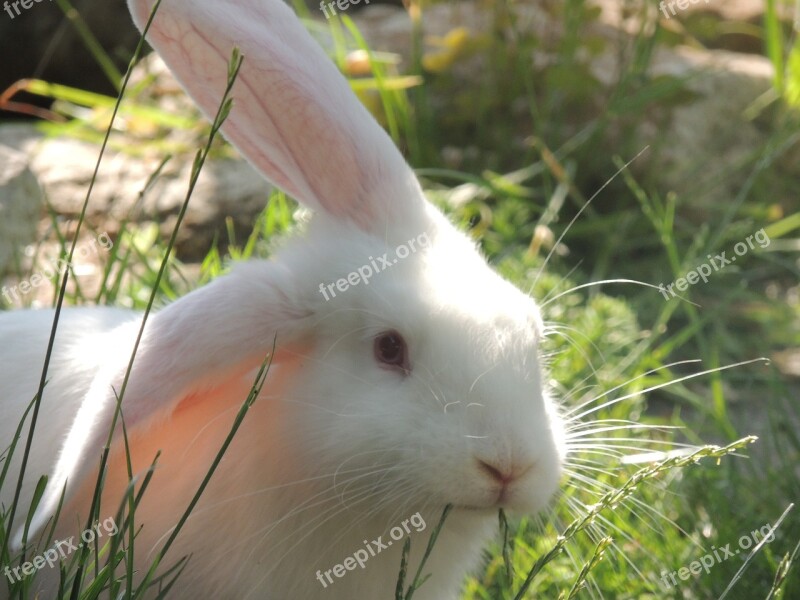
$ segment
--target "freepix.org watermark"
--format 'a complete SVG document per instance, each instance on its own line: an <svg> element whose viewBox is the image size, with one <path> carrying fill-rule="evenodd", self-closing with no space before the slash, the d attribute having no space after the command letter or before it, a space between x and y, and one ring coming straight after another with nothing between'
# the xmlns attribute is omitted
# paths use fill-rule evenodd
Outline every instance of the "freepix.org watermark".
<svg viewBox="0 0 800 600"><path fill-rule="evenodd" d="M673 0L669 1L661 1L658 8L663 12L666 18L670 20L671 16L667 12L667 6L671 12L672 16L676 16L675 8L676 4L679 10L686 10L690 4L697 4L701 0ZM707 5L710 0L704 0Z"/></svg>
<svg viewBox="0 0 800 600"><path fill-rule="evenodd" d="M402 244L395 248L395 257L390 260L389 253L385 253L381 256L376 258L369 256L370 264L366 264L349 274L346 278L342 278L333 283L328 284L320 283L319 290L327 302L332 297L336 297L334 287L340 292L344 292L351 286L357 285L363 281L367 286L372 276L396 264L418 250L417 244L421 247L426 247L430 241L426 231L414 238L410 239L406 244Z"/></svg>
<svg viewBox="0 0 800 600"><path fill-rule="evenodd" d="M411 533L410 524L418 534L426 529L426 524L421 514L418 512L409 518L404 520L401 525L393 527L389 533L390 540L383 542L383 535L370 542L366 540L363 541L365 547L357 550L340 563L325 571L317 570L316 577L324 589L334 582L331 573L337 578L342 578L348 571L352 571L358 566L364 569L369 558L375 556L383 550L391 546L393 542L401 540L406 535Z"/></svg>
<svg viewBox="0 0 800 600"><path fill-rule="evenodd" d="M91 544L96 540L102 538L104 533L111 537L118 533L118 528L113 517L109 517L101 523L98 521L93 528L84 530L80 535L80 542L75 541L75 535L66 540L56 541L53 546L31 560L13 568L6 566L3 572L12 584L32 575L46 565L51 568L58 564L60 559L64 559L73 552L80 549L85 545Z"/></svg>
<svg viewBox="0 0 800 600"><path fill-rule="evenodd" d="M75 267L64 258L48 260L42 269L31 275L28 279L24 280L13 286L1 286L0 295L10 304L14 301L19 301L21 297L29 293L34 289L62 275L66 269ZM109 251L114 245L108 233L104 232L94 238L76 247L75 257L86 259L91 256L99 254L99 249Z"/></svg>
<svg viewBox="0 0 800 600"><path fill-rule="evenodd" d="M21 6L23 10L27 10L31 8L35 2L37 4L44 0L12 0L14 1L4 0L3 8L8 14L12 21L15 17L14 11L16 16L20 16L21 12L19 7ZM13 7L14 12L11 11Z"/></svg>
<svg viewBox="0 0 800 600"><path fill-rule="evenodd" d="M742 550L746 551L758 545L763 538L765 544L771 542L775 539L774 529L770 524L766 524L747 535L741 536L738 541L739 548L732 550L730 543L720 548L712 547L712 552L671 573L665 570L661 572L661 579L666 590L677 584L676 575L680 580L687 581L691 575L699 576L704 569L707 575L711 568L717 564L741 553Z"/></svg>
<svg viewBox="0 0 800 600"><path fill-rule="evenodd" d="M713 257L708 255L709 262L700 265L682 277L667 285L659 284L658 288L666 300L677 295L673 287L682 292L687 290L689 286L698 283L701 278L704 283L708 283L708 277L714 272L718 271L735 262L737 258L746 254L750 250L755 249L754 240L762 250L768 246L771 241L763 228L746 238L746 242L739 242L734 245L734 255L728 258L725 251Z"/></svg>
<svg viewBox="0 0 800 600"><path fill-rule="evenodd" d="M324 0L320 3L320 9L328 20L333 15L337 15L335 7L338 7L340 11L344 12L349 8L351 4L355 5L359 4L361 0L337 0L334 2L328 2ZM370 4L370 0L365 0L366 5ZM327 13L330 8L331 14Z"/></svg>

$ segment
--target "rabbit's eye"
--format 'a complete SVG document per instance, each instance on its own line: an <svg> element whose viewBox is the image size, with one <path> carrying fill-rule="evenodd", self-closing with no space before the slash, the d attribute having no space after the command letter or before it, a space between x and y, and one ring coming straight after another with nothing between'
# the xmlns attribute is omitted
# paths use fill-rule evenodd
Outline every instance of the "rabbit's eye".
<svg viewBox="0 0 800 600"><path fill-rule="evenodd" d="M397 332L392 330L381 333L375 338L374 347L374 354L377 361L394 369L400 370L407 375L410 371L408 360L406 343L403 337Z"/></svg>

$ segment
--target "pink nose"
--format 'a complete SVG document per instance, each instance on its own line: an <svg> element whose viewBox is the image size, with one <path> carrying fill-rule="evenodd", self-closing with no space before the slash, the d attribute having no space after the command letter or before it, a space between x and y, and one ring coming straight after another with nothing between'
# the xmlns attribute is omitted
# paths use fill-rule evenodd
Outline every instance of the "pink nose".
<svg viewBox="0 0 800 600"><path fill-rule="evenodd" d="M532 463L526 465L518 466L513 464L505 468L501 468L480 459L476 459L480 468L493 480L500 484L505 489L512 483L528 472L533 467Z"/></svg>
<svg viewBox="0 0 800 600"><path fill-rule="evenodd" d="M506 487L514 478L510 473L506 472L499 468L482 460L478 459L479 467L492 479L504 487Z"/></svg>

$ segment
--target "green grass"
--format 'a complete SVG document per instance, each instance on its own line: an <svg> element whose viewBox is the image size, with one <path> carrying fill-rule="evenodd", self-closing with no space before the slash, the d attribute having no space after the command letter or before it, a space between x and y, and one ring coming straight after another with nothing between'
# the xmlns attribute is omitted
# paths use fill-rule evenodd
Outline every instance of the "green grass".
<svg viewBox="0 0 800 600"><path fill-rule="evenodd" d="M779 23L770 0L763 26L754 28L767 56L779 69L768 104L757 115L768 136L743 164L731 165L731 175L744 176L738 195L725 205L707 203L702 182L679 194L659 188L648 175L621 166L643 150L632 146L632 132L654 105L691 102L680 80L647 78L647 66L659 45L702 42L690 29L678 35L658 28L635 38L613 91L599 102L600 85L589 75L585 57L605 42L585 33L597 12L582 0L568 0L554 9L564 24L556 65L534 66L530 51L542 42L517 29L512 2L483 2L498 31L514 31L514 36L476 35L451 50L453 63L481 53L489 66L474 89L461 89L448 66L434 72L425 69L430 52L419 52L407 74L381 56L373 78L357 83L359 93L418 168L427 192L460 226L472 232L493 264L509 279L541 301L549 326L544 351L554 392L574 414L597 409L583 418L607 426L588 438L573 440L569 477L550 514L498 521L498 542L487 550L483 569L466 580L462 600L541 598L719 598L733 582L728 599L800 598L800 509L786 510L800 498L800 385L761 357L800 346L800 304L797 300L800 180L777 167L798 154L800 129L795 90L800 89L796 41ZM124 223L108 265L100 293L89 298L79 289L65 297L68 304L100 302L142 309L172 299L224 272L232 261L268 255L273 239L291 229L293 202L275 192L246 240L236 239L232 229L208 255L197 278L189 277L178 259L162 260L171 244L152 229ZM753 250L736 263L683 293L687 301L667 300L653 286L674 281L712 256L763 228L771 236L768 251ZM116 543L75 556L63 571L80 598L97 598L113 578L101 567L110 556L118 578L131 568L130 556ZM101 140L114 101L43 85L39 91L57 96L66 116L74 104L92 106L96 118L47 127L48 133ZM735 550L743 537L784 516L773 539L744 564L743 553L668 587L661 578L729 544ZM127 117L149 123L147 138L176 125L181 116L162 114L142 88L121 106ZM342 66L347 49L365 47L347 20L335 26L336 58ZM628 464L622 456L682 449L690 453ZM408 598L418 572L412 563L397 586L397 598ZM180 121L204 145L208 126ZM564 234L561 250L545 261L551 241ZM461 152L457 169L443 157L452 146ZM136 499L131 494L117 515L135 513ZM13 561L1 537L0 570ZM508 144L521 130L528 134L524 149ZM428 101L434 97L446 100L440 115ZM589 283L625 279L647 285L621 282L585 287ZM185 161L190 149L166 148ZM450 204L456 190L465 203ZM225 152L218 143L205 152ZM591 204L585 203L610 179ZM132 519L123 530L133 536Z"/></svg>

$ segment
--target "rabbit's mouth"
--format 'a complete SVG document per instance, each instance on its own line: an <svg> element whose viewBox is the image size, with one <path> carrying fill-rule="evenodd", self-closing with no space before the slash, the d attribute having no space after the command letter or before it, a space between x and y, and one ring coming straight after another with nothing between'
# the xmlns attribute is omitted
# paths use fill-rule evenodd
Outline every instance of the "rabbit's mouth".
<svg viewBox="0 0 800 600"><path fill-rule="evenodd" d="M537 510L532 513L527 510L523 510L511 503L503 502L497 502L492 504L480 505L452 504L455 510L462 510L477 514L494 515L499 511L502 510L508 513L521 515L534 514L540 512Z"/></svg>
<svg viewBox="0 0 800 600"><path fill-rule="evenodd" d="M456 502L452 503L454 509L469 511L473 513L478 513L493 514L500 510L522 515L525 514L534 514L544 509L544 506L538 507L533 507L526 503L524 507L517 499L512 497L516 495L514 491L503 490L499 492L498 496L492 501L480 504L460 503Z"/></svg>
<svg viewBox="0 0 800 600"><path fill-rule="evenodd" d="M453 508L456 510L463 510L472 512L477 513L484 513L491 514L504 507L497 505L473 505L457 504L453 504Z"/></svg>

